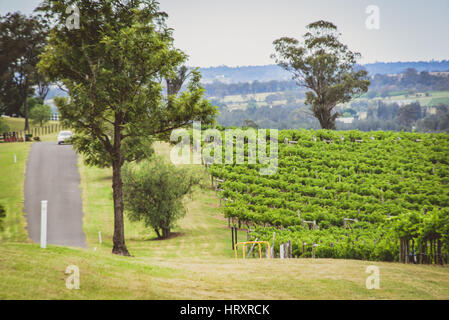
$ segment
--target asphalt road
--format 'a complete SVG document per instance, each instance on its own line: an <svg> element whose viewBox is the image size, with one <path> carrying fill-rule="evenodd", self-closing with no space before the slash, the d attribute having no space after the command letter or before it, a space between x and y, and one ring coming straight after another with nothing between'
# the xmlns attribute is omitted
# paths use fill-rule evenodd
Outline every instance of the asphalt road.
<svg viewBox="0 0 449 320"><path fill-rule="evenodd" d="M59 145L55 142L41 142L32 144L27 163L25 185L25 201L24 205L27 218L27 225L29 237L36 243L40 243L41 200L48 200L47 219L47 243L57 245L86 247L86 238L82 226L82 202L80 186L80 177L77 165L77 155L71 145Z"/></svg>

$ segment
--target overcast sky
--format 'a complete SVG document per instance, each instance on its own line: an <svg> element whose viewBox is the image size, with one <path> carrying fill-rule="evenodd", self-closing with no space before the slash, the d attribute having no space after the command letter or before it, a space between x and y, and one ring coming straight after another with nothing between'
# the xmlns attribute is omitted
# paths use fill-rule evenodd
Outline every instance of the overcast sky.
<svg viewBox="0 0 449 320"><path fill-rule="evenodd" d="M273 53L273 40L283 36L301 38L305 31L305 26L314 21L322 19L331 21L337 25L342 35L342 40L353 50L362 53L362 63L381 61L385 62L392 61L445 60L449 59L449 0L279 0L160 0L160 8L169 14L168 25L174 29L175 44L190 56L189 65L204 67L223 65L234 66L274 64L269 54ZM41 0L0 0L0 14L18 10L29 14ZM365 9L370 5L376 5L380 11L380 25L378 30L369 30L365 25L368 15Z"/></svg>

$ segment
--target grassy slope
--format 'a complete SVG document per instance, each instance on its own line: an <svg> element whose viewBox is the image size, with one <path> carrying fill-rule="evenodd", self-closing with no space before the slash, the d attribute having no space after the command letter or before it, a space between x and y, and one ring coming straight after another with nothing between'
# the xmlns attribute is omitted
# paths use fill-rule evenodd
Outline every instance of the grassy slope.
<svg viewBox="0 0 449 320"><path fill-rule="evenodd" d="M7 122L10 126L11 127L11 131L15 132L22 131L24 130L25 120L24 118L5 118ZM30 129L32 129L36 127L39 127L39 125L34 124L32 120L29 120ZM59 122L57 121L50 121L43 126L47 125L56 124Z"/></svg>
<svg viewBox="0 0 449 320"><path fill-rule="evenodd" d="M230 231L217 206L218 203L213 190L198 190L191 200L187 200L188 214L181 220L177 229L178 236L162 241L156 241L152 232L139 223L126 222L127 247L135 257L131 258L120 257L110 254L112 243L112 195L109 169L90 168L80 164L85 215L84 228L87 235L88 249L67 248L51 246L46 250L39 249L39 245L7 242L0 245L0 299L180 299L408 299L449 299L449 268L344 260L307 259L277 260L262 260L254 259L234 261L230 244ZM80 267L81 290L68 290L65 286L65 268L72 263ZM369 290L365 289L366 267L373 264L380 268L381 290ZM102 230L103 244L98 243L98 230ZM160 145L157 149L165 154L168 150ZM241 231L239 240L244 240L247 236ZM199 174L204 170L197 168Z"/></svg>
<svg viewBox="0 0 449 320"><path fill-rule="evenodd" d="M183 299L392 299L449 299L449 280L447 268L379 263L381 278L381 290L365 290L365 270L369 263L360 261L334 260L250 260L237 262L227 259L194 259L180 258L176 259L140 257L128 258L87 250L51 246L46 250L39 249L38 245L6 243L0 246L0 299ZM80 267L81 290L68 290L65 286L66 276L64 272L67 266L74 264Z"/></svg>

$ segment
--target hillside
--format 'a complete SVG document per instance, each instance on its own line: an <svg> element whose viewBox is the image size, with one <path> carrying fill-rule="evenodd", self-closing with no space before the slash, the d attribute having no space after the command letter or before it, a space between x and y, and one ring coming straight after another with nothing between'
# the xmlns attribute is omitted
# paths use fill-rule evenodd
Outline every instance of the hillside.
<svg viewBox="0 0 449 320"><path fill-rule="evenodd" d="M0 144L0 169L10 172L11 176L0 175L0 200L9 196L11 207L8 232L0 243L0 299L220 299L449 299L449 268L443 267L349 260L313 259L268 260L262 259L234 260L227 221L223 217L215 191L209 189L196 192L191 199L187 199L188 212L175 231L177 236L161 241L154 240L155 234L138 223L125 222L126 228L127 245L134 257L129 258L112 255L112 201L110 184L111 170L86 167L80 161L85 217L84 225L89 249L84 249L50 246L44 250L22 238L25 227L20 217L22 208L21 192L11 190L11 195L5 194L4 184L15 176L18 191L23 183L23 170L13 170L14 163L10 160L14 153L21 152L21 159L25 158L30 144ZM366 267L374 264L380 268L381 290L367 290L365 284L367 276ZM68 290L65 285L67 277L65 271L68 265L77 265L80 270L80 290ZM156 146L158 152L167 155L169 149L164 144ZM246 240L246 234L243 228L239 233L239 240ZM98 243L98 231L102 231L103 243ZM198 173L205 172L203 168L197 167ZM17 233L20 237L10 237Z"/></svg>

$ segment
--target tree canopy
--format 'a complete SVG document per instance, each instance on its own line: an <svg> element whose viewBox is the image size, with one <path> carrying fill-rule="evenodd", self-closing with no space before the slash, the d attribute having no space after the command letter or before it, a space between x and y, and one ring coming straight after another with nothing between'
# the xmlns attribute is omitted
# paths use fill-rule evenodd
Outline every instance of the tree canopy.
<svg viewBox="0 0 449 320"><path fill-rule="evenodd" d="M35 123L40 125L41 127L50 120L51 116L52 116L51 107L47 105L37 105L33 107L33 108L30 112L30 117L33 121Z"/></svg>
<svg viewBox="0 0 449 320"><path fill-rule="evenodd" d="M367 92L370 82L367 77L367 71L356 67L356 63L360 55L349 50L347 46L340 42L336 26L330 22L320 20L307 26L308 31L304 36L303 44L294 38L284 37L273 41L276 53L272 55L278 65L290 72L299 85L308 89L305 103L310 106L314 115L319 121L322 129L335 129L335 123L338 113L333 111L337 104L349 102L353 96Z"/></svg>
<svg viewBox="0 0 449 320"><path fill-rule="evenodd" d="M214 123L216 108L203 98L204 89L200 85L200 74L194 70L185 91L170 95L163 95L162 79L174 79L176 72L187 60L187 56L173 45L172 30L165 25L166 13L159 11L158 2L151 0L138 0L132 1L116 0L96 2L90 1L46 0L39 9L57 21L50 34L50 39L39 65L40 70L53 81L61 82L69 91L69 99L57 99L57 103L61 117L66 126L74 129L78 136L74 140L74 147L86 156L90 163L112 166L113 172L114 222L113 253L129 256L125 243L123 220L124 211L121 169L125 161L131 161L148 137L165 138L172 129L187 125L196 120L206 123ZM79 29L70 30L65 27L66 7L70 5L76 5L79 9L81 16Z"/></svg>
<svg viewBox="0 0 449 320"><path fill-rule="evenodd" d="M44 76L37 71L36 66L39 60L39 56L46 44L48 33L48 26L46 20L39 16L26 16L16 11L16 13L10 13L0 17L0 113L20 115L25 117L25 130L29 130L28 117L28 107L27 103L28 97L33 96L35 92L38 87L38 93L43 100L48 90L48 83Z"/></svg>

